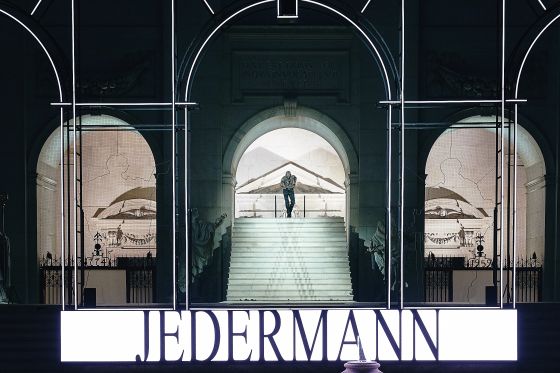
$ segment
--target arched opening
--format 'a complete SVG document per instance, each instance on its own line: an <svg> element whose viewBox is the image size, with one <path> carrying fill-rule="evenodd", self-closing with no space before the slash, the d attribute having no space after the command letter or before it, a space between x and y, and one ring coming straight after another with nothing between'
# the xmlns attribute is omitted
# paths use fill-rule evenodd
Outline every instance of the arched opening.
<svg viewBox="0 0 560 373"><path fill-rule="evenodd" d="M311 109L299 108L291 116L285 115L282 107L259 113L241 126L226 149L223 168L232 172L223 178L230 179L223 184L223 194L229 197L229 208L233 215L232 254L226 296L227 301L301 302L322 300L336 302L353 300L348 258L347 227L351 218L348 209L352 186L350 175L357 170L357 157L348 139L338 125L327 117ZM298 178L295 189L296 203L291 219L287 219L280 179L289 171ZM259 277L263 286L247 288L246 277ZM320 269L334 273L327 285L323 273L315 272Z"/></svg>
<svg viewBox="0 0 560 373"><path fill-rule="evenodd" d="M235 191L235 217L287 217L288 213L282 193L281 179L288 172L297 177L297 182L294 189L296 197L293 212L293 218L306 218L334 216L345 217L346 206L344 185L346 173L341 160L332 146L322 137L308 130L290 127L290 120L284 117L269 119L282 122L285 127L266 133L254 141L245 151L239 161L235 177L237 184Z"/></svg>
<svg viewBox="0 0 560 373"><path fill-rule="evenodd" d="M460 128L460 124L495 122L495 117L474 116L461 121L456 126L445 131L433 144L426 163L425 220L424 254L429 267L440 266L463 271L453 271L451 282L440 281L436 287L453 286L451 292L441 292L449 295L439 299L429 298L437 292L427 276L426 295L432 302L437 300L473 303L485 303L485 287L493 285L492 263L496 260L495 246L497 241L495 228L496 184L499 180L496 176L496 130L492 128ZM518 144L516 177L518 193L514 194L512 177L508 174L507 163L504 169L504 198L506 202L516 196L517 207L515 243L517 247L517 258L513 258L512 250L505 254L506 274L514 265L524 270L517 273L521 276L529 275L524 268L541 268L544 259L545 215L545 167L544 158L539 146L527 130L518 124L517 139ZM517 287L531 285L530 296L525 297L522 292L518 292L520 301L536 301L542 291L536 287L538 282L534 277L517 280ZM505 233L511 247L513 243L512 230ZM514 214L510 204L510 220ZM513 150L513 139L509 145Z"/></svg>
<svg viewBox="0 0 560 373"><path fill-rule="evenodd" d="M96 288L96 305L117 305L129 303L153 303L153 277L151 271L154 267L157 254L155 161L151 149L143 136L124 121L107 115L85 115L79 118L83 129L77 151L78 156L76 161L77 177L78 204L83 215L83 224L78 225L78 266L84 277L79 288ZM37 191L37 254L42 278L41 301L45 303L60 303L60 266L63 261L69 266L76 260L71 249L62 256L60 250L61 243L60 212L62 206L60 198L61 172L60 157L61 137L59 127L48 138L42 148L38 159L36 175ZM74 192L73 157L74 149L73 136L69 136L65 142L65 196L72 196ZM65 210L65 215L73 227L72 213ZM75 236L73 231L67 238L72 243ZM142 265L146 270L140 272ZM78 298L83 302L81 294Z"/></svg>
<svg viewBox="0 0 560 373"><path fill-rule="evenodd" d="M393 71L370 28L366 30L339 11L318 2L305 2L299 23L270 26L265 17L275 4L262 2L253 4L219 18L215 28L188 53L179 71L184 80L180 87L185 92L184 101L196 102L200 110L190 111L186 116L187 125L191 128L185 145L187 204L193 215L189 217L188 260L179 259L190 271L191 286L186 298L197 304L218 301L274 301L323 300L330 301L353 300L352 287L358 288L358 283L365 284L373 269L360 267L358 257L369 254L361 246L379 220L385 220L387 200L381 192L387 185L387 116L385 108L363 104L391 98L394 81L388 77ZM270 207L259 206L242 208L236 199L241 194L259 189L241 190L250 186L237 179L239 162L248 147L262 135L283 127L292 127L310 131L322 137L332 146L342 164L344 176L335 188L344 193L340 224L343 232L340 251L344 252L346 267L350 261L355 267L336 277L346 279L350 290L342 297L330 297L327 292L305 299L299 296L280 295L279 283L263 271L250 278L259 280L259 285L267 285L276 298L251 297L251 293L240 291L240 297L231 297L230 285L237 280L248 283L247 279L232 279L232 272L248 263L233 262L247 254L235 252L239 221L235 221L241 210L252 210L256 216L264 210L274 213L273 199ZM371 167L359 167L358 151L362 160ZM179 283L186 271L179 264ZM278 196L277 207L284 205L283 197ZM277 253L276 257L285 257L285 250ZM303 206L299 205L299 216L303 215ZM280 249L286 248L281 244L272 247ZM297 259L298 266L305 261ZM376 293L385 291L381 286ZM325 260L332 258L323 254Z"/></svg>

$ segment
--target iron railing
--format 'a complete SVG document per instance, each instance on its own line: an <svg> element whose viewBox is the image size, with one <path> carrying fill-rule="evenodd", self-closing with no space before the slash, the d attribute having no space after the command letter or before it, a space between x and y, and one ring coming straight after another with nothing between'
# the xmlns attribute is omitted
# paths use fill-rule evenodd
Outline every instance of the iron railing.
<svg viewBox="0 0 560 373"><path fill-rule="evenodd" d="M154 258L148 257L118 257L110 260L107 265L101 266L88 265L82 266L80 258L78 261L78 270L93 271L107 271L116 270L125 271L126 303L147 304L156 302L156 263ZM45 304L61 304L61 299L62 271L61 260L49 258L41 260L39 267L40 279L40 303ZM69 289L73 292L72 282L73 260L69 263L65 260L65 288ZM65 304L71 303L71 296L69 300L69 292L65 292ZM78 299L81 299L81 294L78 294Z"/></svg>
<svg viewBox="0 0 560 373"><path fill-rule="evenodd" d="M451 256L438 256L430 255L424 259L424 301L429 303L448 302L454 302L454 296L453 289L454 287L454 275L459 271L490 271L494 270L491 259L483 261ZM542 283L543 279L542 272L542 263L534 256L530 258L521 258L517 260L513 260L509 263L505 263L504 270L509 279L513 279L513 269L515 264L516 274L516 301L520 303L533 303L542 301ZM511 285L506 285L506 293L512 294Z"/></svg>

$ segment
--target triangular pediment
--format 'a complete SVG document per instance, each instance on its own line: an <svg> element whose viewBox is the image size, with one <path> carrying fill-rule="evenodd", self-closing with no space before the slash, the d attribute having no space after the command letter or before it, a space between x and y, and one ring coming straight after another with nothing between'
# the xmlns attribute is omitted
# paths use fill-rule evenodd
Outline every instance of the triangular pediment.
<svg viewBox="0 0 560 373"><path fill-rule="evenodd" d="M295 192L303 194L338 194L346 192L344 187L331 180L320 175L294 162L290 161L251 180L236 188L236 192L242 194L277 194L283 192L279 182L288 170L297 177L297 181Z"/></svg>

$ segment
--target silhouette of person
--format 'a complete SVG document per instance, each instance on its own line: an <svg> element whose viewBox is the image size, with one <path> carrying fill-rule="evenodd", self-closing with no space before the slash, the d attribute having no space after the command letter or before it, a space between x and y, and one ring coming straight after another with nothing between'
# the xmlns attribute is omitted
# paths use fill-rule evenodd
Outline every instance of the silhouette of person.
<svg viewBox="0 0 560 373"><path fill-rule="evenodd" d="M296 176L291 174L288 170L285 175L281 180L281 185L283 192L287 214L287 218L291 218L291 214L295 203L295 195L294 190L297 180Z"/></svg>

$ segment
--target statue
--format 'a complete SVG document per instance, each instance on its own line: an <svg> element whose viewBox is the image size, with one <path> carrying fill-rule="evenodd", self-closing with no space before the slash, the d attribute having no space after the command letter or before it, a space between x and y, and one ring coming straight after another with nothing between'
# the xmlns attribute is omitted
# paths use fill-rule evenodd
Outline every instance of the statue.
<svg viewBox="0 0 560 373"><path fill-rule="evenodd" d="M9 282L10 278L10 244L9 239L4 233L0 232L0 304L10 303L8 295L8 291L10 284Z"/></svg>
<svg viewBox="0 0 560 373"><path fill-rule="evenodd" d="M209 262L213 255L214 249L214 235L217 227L219 227L228 214L225 213L219 216L214 222L202 221L200 219L198 209L194 208L192 211L191 222L191 245L190 249L192 262L191 281L194 281L195 277L199 275L203 272L204 268ZM178 286L181 292L185 292L185 287L186 283L185 278L186 276L184 267L180 265L178 280ZM184 255L179 260L184 264Z"/></svg>
<svg viewBox="0 0 560 373"><path fill-rule="evenodd" d="M4 212L6 204L8 200L8 195L3 193L0 196L0 203L2 210L2 217L0 237L0 304L10 303L10 300L8 294L8 290L10 289L11 269L10 247L10 243L9 239L5 233L4 224Z"/></svg>
<svg viewBox="0 0 560 373"><path fill-rule="evenodd" d="M377 267L386 282L386 253L385 238L386 234L385 229L385 221L378 221L376 230L371 239L369 247L367 251L371 253L372 268L373 270ZM398 234L397 230L393 222L391 241L392 239L391 251L392 249L391 262L391 290L395 290L399 282L397 268L400 258L400 251L397 238Z"/></svg>

